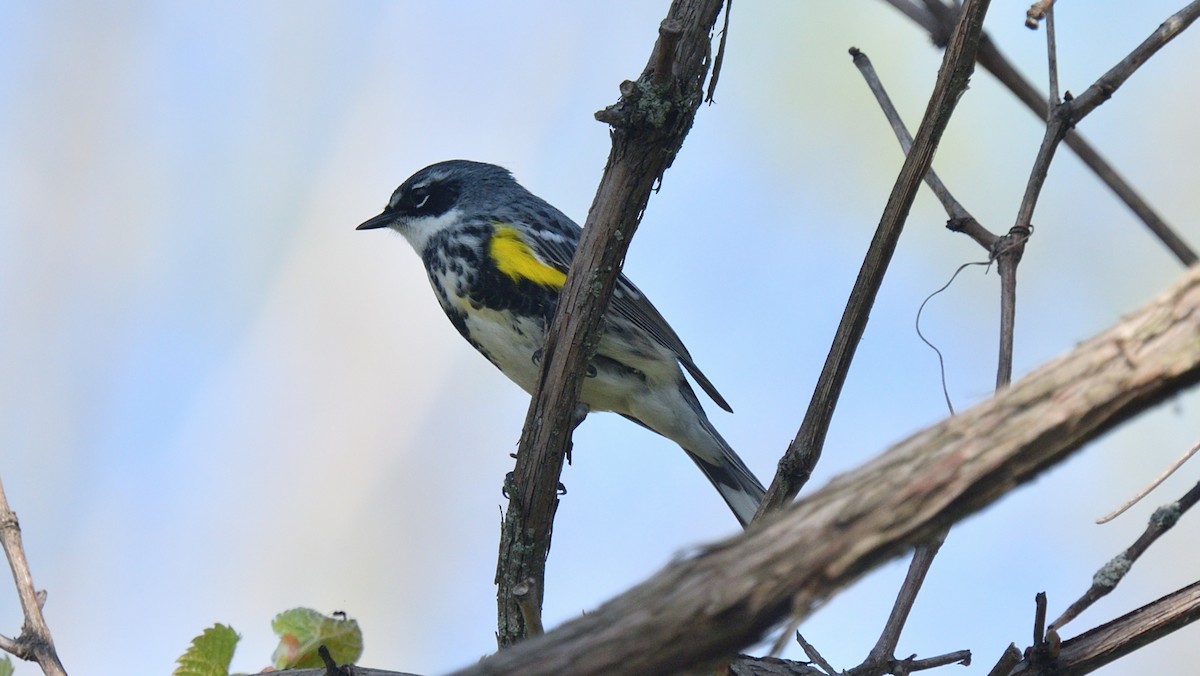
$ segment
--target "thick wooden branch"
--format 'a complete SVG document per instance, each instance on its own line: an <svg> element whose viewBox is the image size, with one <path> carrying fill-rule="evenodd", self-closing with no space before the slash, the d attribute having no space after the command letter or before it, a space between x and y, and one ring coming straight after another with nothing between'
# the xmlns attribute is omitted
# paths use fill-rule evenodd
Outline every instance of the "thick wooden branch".
<svg viewBox="0 0 1200 676"><path fill-rule="evenodd" d="M1125 420L1200 380L1200 268L1192 268L1164 294L1102 333L1022 379L1000 395L906 439L857 470L837 477L817 492L739 536L713 545L691 559L675 562L651 578L592 612L544 635L483 660L459 674L663 674L704 664L734 653L789 616L805 617L818 605L862 575L936 532L995 502L1006 493L1068 457L1073 451Z"/></svg>

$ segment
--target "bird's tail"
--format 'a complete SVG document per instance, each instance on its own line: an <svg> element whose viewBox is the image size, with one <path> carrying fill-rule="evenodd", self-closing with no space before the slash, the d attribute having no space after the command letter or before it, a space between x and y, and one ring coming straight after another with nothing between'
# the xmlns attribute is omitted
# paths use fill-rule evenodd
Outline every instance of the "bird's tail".
<svg viewBox="0 0 1200 676"><path fill-rule="evenodd" d="M714 486L744 528L748 525L756 513L765 495L765 490L759 481L712 425L688 382L680 375L675 387L681 398L673 401L666 400L672 415L663 415L654 420L644 420L630 413L622 413L626 418L678 443ZM648 411L661 413L662 407L647 407Z"/></svg>
<svg viewBox="0 0 1200 676"><path fill-rule="evenodd" d="M688 430L687 439L680 438L676 440L714 486L744 528L750 523L764 498L765 490L759 481L712 425L694 393L685 381L680 380L679 390L685 401L695 414L695 421L700 425L694 425Z"/></svg>
<svg viewBox="0 0 1200 676"><path fill-rule="evenodd" d="M742 526L746 527L757 511L765 495L765 490L759 481L740 458L729 446L705 417L702 421L720 453L716 454L711 452L701 453L685 448L689 456L705 475L720 494Z"/></svg>

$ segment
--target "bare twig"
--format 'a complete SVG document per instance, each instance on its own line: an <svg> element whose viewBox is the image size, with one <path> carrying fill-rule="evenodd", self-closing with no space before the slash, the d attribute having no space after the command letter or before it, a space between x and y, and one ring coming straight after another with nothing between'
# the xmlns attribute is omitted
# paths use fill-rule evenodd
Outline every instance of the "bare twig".
<svg viewBox="0 0 1200 676"><path fill-rule="evenodd" d="M876 72L868 56L857 48L850 48L850 54L880 106L905 154L911 150L913 139ZM953 196L931 167L925 177L925 182L939 200L950 218L956 220L974 220L972 216L958 200Z"/></svg>
<svg viewBox="0 0 1200 676"><path fill-rule="evenodd" d="M1050 112L1064 109L1059 104L1055 31L1052 2L1045 2L1038 11L1038 16L1047 19L1047 57L1050 83L1047 112L1047 133L1033 169L1015 227L995 244L990 252L997 261L1002 282L1000 355L997 370L997 389L1005 388L1011 381L1015 314L1016 270L1023 253L1024 245L1032 231L1030 219L1056 147L1065 137L1070 128ZM909 143L907 131L870 66L868 59L857 50L850 51L884 111L903 147ZM892 620L866 662L859 669L866 673L878 673L878 664L892 651L899 631L892 631ZM970 217L951 195L931 170L927 180L950 214L952 223ZM972 218L971 232L983 233L976 241L983 241L991 235ZM898 613L907 614L902 597L893 609L893 620ZM922 557L919 549L910 569L910 576ZM1037 639L1039 643L1045 640L1044 632L1039 629ZM1164 44L1171 34L1161 28ZM1044 627L1044 598L1040 618ZM942 5L929 0L927 6ZM964 232L968 226L959 225Z"/></svg>
<svg viewBox="0 0 1200 676"><path fill-rule="evenodd" d="M1118 517L1154 490L1160 485L1200 450L1200 442L1197 442L1187 451L1173 462L1170 466L1161 473L1149 484L1115 510L1097 520L1096 524L1104 524Z"/></svg>
<svg viewBox="0 0 1200 676"><path fill-rule="evenodd" d="M1052 0L1046 0L1043 15L1046 21L1047 56L1048 70L1049 95L1048 100L1050 110L1058 105L1061 101L1059 84L1055 26Z"/></svg>
<svg viewBox="0 0 1200 676"><path fill-rule="evenodd" d="M1015 327L1016 295L1016 270L1023 253L1025 243L1032 229L1015 227L1009 233L1000 238L992 255L997 262L998 271L1001 281L1001 301L999 353L997 368L996 389L999 390L1011 383Z"/></svg>
<svg viewBox="0 0 1200 676"><path fill-rule="evenodd" d="M799 432L780 461L776 475L756 516L756 520L790 502L807 480L820 454L846 375L866 326L873 303L920 184L929 170L934 152L974 68L976 45L990 0L967 0L958 25L945 54L934 89L911 150L907 155L853 288Z"/></svg>
<svg viewBox="0 0 1200 676"><path fill-rule="evenodd" d="M1120 323L1032 373L994 397L909 438L857 470L838 477L782 513L736 537L699 551L694 557L674 561L658 574L590 613L562 625L543 636L499 652L460 672L460 676L491 674L663 674L708 663L749 645L786 617L805 617L840 589L938 531L995 502L1006 493L1067 458L1076 448L1200 380L1200 269L1192 269L1156 299L1124 318Z"/></svg>
<svg viewBox="0 0 1200 676"><path fill-rule="evenodd" d="M918 659L914 657L894 661L890 668L890 673L900 676L904 676L913 672L927 670L955 664L963 666L970 666L972 656L970 650L961 650L933 657Z"/></svg>
<svg viewBox="0 0 1200 676"><path fill-rule="evenodd" d="M503 648L526 636L524 616L512 590L532 577L536 586L531 602L540 607L545 588L544 577L560 475L576 417L576 404L598 334L599 326L626 252L654 185L673 161L703 98L703 82L709 63L709 38L722 5L721 0L675 0L660 28L660 37L639 82L622 84L622 100L596 116L612 126L613 146L557 306L555 316L547 331L539 383L527 415L508 492L510 499L502 530L497 568L498 642Z"/></svg>
<svg viewBox="0 0 1200 676"><path fill-rule="evenodd" d="M42 612L44 593L36 592L22 543L19 524L16 515L9 506L2 483L0 483L0 543L8 560L24 616L24 624L20 635L15 639L0 636L0 648L21 659L37 662L46 676L65 676L66 672L57 655L50 631Z"/></svg>
<svg viewBox="0 0 1200 676"><path fill-rule="evenodd" d="M1038 592L1035 597L1035 614L1033 628L1033 641L1030 647L1025 651L1023 656L1026 663L1033 665L1040 669L1046 669L1052 672L1059 653L1061 645L1057 632L1052 628L1046 631L1047 595L1043 592Z"/></svg>
<svg viewBox="0 0 1200 676"><path fill-rule="evenodd" d="M931 168L925 180L941 202L956 230L970 234L987 249L992 257L998 257L1002 282L1001 305L1001 337L996 390L1006 387L1011 382L1015 307L1016 268L1021 256L1025 235L1015 245L1013 232L1004 238L996 238L983 226L953 197ZM916 548L904 583L879 639L863 663L851 671L859 675L896 673L897 667L894 653L907 618L930 567L947 534L944 530ZM851 54L888 119L903 149L907 153L913 143L908 131L866 56L853 48ZM947 406L954 412L947 393Z"/></svg>
<svg viewBox="0 0 1200 676"><path fill-rule="evenodd" d="M817 648L804 639L800 632L795 632L795 638L810 661L822 668L828 674L832 676L838 673L836 670L820 653Z"/></svg>
<svg viewBox="0 0 1200 676"><path fill-rule="evenodd" d="M323 644L318 646L318 655L323 662L325 671L323 676L354 676L347 667L339 666L333 658L329 648Z"/></svg>
<svg viewBox="0 0 1200 676"><path fill-rule="evenodd" d="M943 529L933 537L917 546L905 578L881 635L862 664L847 672L854 676L863 676L887 673L897 673L897 662L895 652L908 617L934 559L944 541L947 531ZM931 666L914 667L915 662L907 659L905 672L931 668L965 660L970 663L970 651L957 651L953 659L946 661L946 656L932 658Z"/></svg>
<svg viewBox="0 0 1200 676"><path fill-rule="evenodd" d="M1200 0L1196 0L1165 20L1160 26L1126 57L1102 76L1086 90L1074 99L1070 108L1069 123L1073 126L1113 95L1117 89L1157 52L1191 25L1200 15Z"/></svg>
<svg viewBox="0 0 1200 676"><path fill-rule="evenodd" d="M1152 514L1146 528L1138 539L1120 554L1109 561L1094 575L1092 584L1087 591L1055 620L1051 626L1057 629L1062 627L1115 588L1137 559L1161 536L1173 527L1181 516L1200 500L1200 484L1197 484L1177 501L1162 506Z"/></svg>
<svg viewBox="0 0 1200 676"><path fill-rule="evenodd" d="M1033 645L1037 646L1043 643L1045 639L1046 618L1048 605L1047 595L1043 592L1040 592L1035 595L1035 616L1033 634Z"/></svg>

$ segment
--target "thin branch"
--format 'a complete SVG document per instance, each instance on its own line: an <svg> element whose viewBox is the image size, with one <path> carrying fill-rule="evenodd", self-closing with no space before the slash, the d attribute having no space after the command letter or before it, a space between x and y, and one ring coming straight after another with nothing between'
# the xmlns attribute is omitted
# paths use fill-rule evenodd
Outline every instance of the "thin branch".
<svg viewBox="0 0 1200 676"><path fill-rule="evenodd" d="M958 664L962 666L970 666L972 656L970 650L961 650L929 658L917 659L912 657L895 661L891 668L891 673L899 676L903 676L914 672L932 669L953 664Z"/></svg>
<svg viewBox="0 0 1200 676"><path fill-rule="evenodd" d="M790 502L807 480L819 457L845 379L868 320L871 309L917 191L929 169L933 154L974 68L977 41L990 0L967 0L958 25L946 51L936 84L910 153L906 157L853 288L800 430L780 462L776 475L756 516L756 520Z"/></svg>
<svg viewBox="0 0 1200 676"><path fill-rule="evenodd" d="M10 567L24 616L24 622L21 635L14 639L3 637L0 646L6 651L21 659L37 662L46 676L65 676L66 672L57 655L50 631L42 612L44 595L36 591L23 547L17 517L8 504L3 485L0 482L0 544L3 548Z"/></svg>
<svg viewBox="0 0 1200 676"><path fill-rule="evenodd" d="M1007 676L1012 670L1022 660L1022 653L1014 644L1010 643L1008 647L1003 652L997 662L989 672L987 676Z"/></svg>
<svg viewBox="0 0 1200 676"><path fill-rule="evenodd" d="M933 561L943 543L948 531L942 530L932 538L916 547L912 560L895 602L879 638L862 664L847 672L854 676L863 676L871 674L896 673L895 651L909 615ZM964 660L970 662L970 651L959 651L951 654L959 657L946 661L946 656L931 658L935 667ZM920 670L909 662L907 671ZM934 668L925 665L919 669Z"/></svg>
<svg viewBox="0 0 1200 676"><path fill-rule="evenodd" d="M1200 484L1197 484L1177 501L1159 507L1150 517L1146 528L1138 539L1120 554L1109 561L1094 575L1092 584L1087 591L1050 625L1057 630L1076 617L1098 600L1112 591L1128 572L1134 563L1155 541L1175 525L1180 517L1200 500Z"/></svg>
<svg viewBox="0 0 1200 676"><path fill-rule="evenodd" d="M817 665L827 673L832 676L837 673L835 669L820 653L817 648L803 638L803 636L797 631L795 634L795 638L811 662Z"/></svg>
<svg viewBox="0 0 1200 676"><path fill-rule="evenodd" d="M868 56L857 48L851 48L850 53L854 63L861 73L881 108L905 154L911 150L913 139L876 72ZM965 208L950 192L939 177L934 169L930 168L925 177L925 182L941 203L948 216L954 220L974 220L972 216ZM990 243L984 247L990 249Z"/></svg>
<svg viewBox="0 0 1200 676"><path fill-rule="evenodd" d="M1149 484L1115 510L1097 520L1096 523L1101 525L1115 519L1154 490L1182 466L1200 450L1200 442L1197 442L1178 458L1166 469L1162 472Z"/></svg>
<svg viewBox="0 0 1200 676"><path fill-rule="evenodd" d="M1033 645L1037 646L1042 644L1045 640L1046 632L1045 630L1046 626L1045 622L1048 608L1048 599L1045 592L1038 592L1035 597L1035 616L1033 634Z"/></svg>
<svg viewBox="0 0 1200 676"><path fill-rule="evenodd" d="M1050 90L1046 132L1033 167L1011 236L1017 236L1011 255L999 257L1001 276L1004 281L1004 311L1002 315L1001 367L997 383L1005 378L1004 359L1010 360L1007 366L1011 369L1011 348L1004 343L1011 341L1011 310L1015 293L1015 269L1019 261L1025 239L1032 230L1031 219L1056 150L1071 128L1105 100L1149 58L1194 21L1196 14L1187 15L1187 8L1170 19L1120 63L1103 76L1077 99L1058 103L1058 87L1053 8L1050 4L1044 8L1047 32L1047 46L1050 75ZM1045 597L1039 593L1039 608L1034 645L1029 658L1041 669L1044 663L1059 673L1061 669L1057 629L1115 587L1127 572L1134 559L1164 530L1170 528L1178 517L1177 508L1157 512L1151 526L1135 545L1143 547L1135 552L1133 547L1111 561L1097 573L1088 592L1044 633ZM1200 1L1189 7L1200 13Z"/></svg>
<svg viewBox="0 0 1200 676"><path fill-rule="evenodd" d="M1045 3L1043 14L1046 21L1046 30L1049 92L1048 101L1051 110L1061 102L1058 72L1055 21L1054 23L1053 1Z"/></svg>
<svg viewBox="0 0 1200 676"><path fill-rule="evenodd" d="M1191 269L1160 296L1065 355L1046 364L991 399L908 438L855 471L839 476L789 509L738 536L702 549L693 557L675 561L648 580L598 608L539 637L497 653L459 672L460 676L491 674L663 674L710 663L761 638L769 629L789 617L806 617L837 591L936 532L992 504L1009 491L1056 465L1085 443L1200 380L1200 269Z"/></svg>
<svg viewBox="0 0 1200 676"><path fill-rule="evenodd" d="M506 485L510 499L503 526L497 567L498 643L503 648L526 636L525 618L513 589L532 578L535 590L528 602L540 607L545 589L544 576L563 460L569 448L578 398L598 336L600 323L629 245L654 186L674 160L703 98L702 84L709 64L709 38L722 5L721 0L675 0L660 28L660 36L640 81L622 84L622 100L596 116L612 126L613 147L587 219L577 253L571 265L546 336L539 385L531 401L518 450L512 481Z"/></svg>
<svg viewBox="0 0 1200 676"><path fill-rule="evenodd" d="M1059 654L1061 643L1058 633L1052 628L1047 632L1046 627L1046 619L1048 604L1046 592L1038 592L1035 597L1035 614L1033 628L1033 641L1031 647L1026 649L1023 655L1025 661L1029 664L1034 665L1039 669L1053 669ZM1015 667L1017 663L1013 663L1009 670Z"/></svg>
<svg viewBox="0 0 1200 676"><path fill-rule="evenodd" d="M1072 102L1068 121L1070 125L1076 124L1113 95L1117 89L1157 52L1191 25L1200 15L1200 0L1195 0L1167 19L1148 37L1126 57L1102 76Z"/></svg>
<svg viewBox="0 0 1200 676"><path fill-rule="evenodd" d="M1049 111L1060 110L1055 30L1052 3L1046 2L1035 7L1038 18L1045 18L1047 31L1047 58L1050 82L1047 111L1047 133L1035 164L1016 226L990 250L997 261L1002 282L1000 355L997 370L997 389L1005 388L1011 381L1015 314L1016 270L1022 256L1025 243L1032 231L1030 219L1056 147L1070 128L1056 121ZM903 592L894 607L886 629L864 664L854 670L858 673L882 673L880 665L891 656L901 628L915 594L915 589L912 598L906 599ZM912 142L899 116L865 56L852 48L851 53L884 111L904 149ZM926 179L950 215L952 222L969 218L962 206L951 196L932 169ZM925 557L923 549L919 547L908 575L922 578L933 556ZM982 226L974 222L970 231L991 236ZM941 5L930 0L927 5ZM968 226L963 225L959 228L965 231Z"/></svg>

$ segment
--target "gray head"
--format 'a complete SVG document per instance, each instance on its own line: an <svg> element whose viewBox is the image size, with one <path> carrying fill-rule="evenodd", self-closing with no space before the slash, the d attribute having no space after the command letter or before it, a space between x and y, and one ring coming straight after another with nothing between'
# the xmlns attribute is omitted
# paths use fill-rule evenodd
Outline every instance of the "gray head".
<svg viewBox="0 0 1200 676"><path fill-rule="evenodd" d="M405 181L395 190L383 212L358 226L359 230L388 227L402 233L419 253L424 251L425 245L433 234L461 222L464 215L493 214L520 198L538 200L519 185L508 170L492 164L461 160L450 160L431 165L419 171Z"/></svg>

